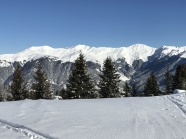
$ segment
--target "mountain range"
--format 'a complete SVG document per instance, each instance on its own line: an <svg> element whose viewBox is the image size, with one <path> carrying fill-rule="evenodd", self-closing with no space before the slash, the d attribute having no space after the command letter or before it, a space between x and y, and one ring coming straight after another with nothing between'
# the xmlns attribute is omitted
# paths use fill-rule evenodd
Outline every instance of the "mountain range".
<svg viewBox="0 0 186 139"><path fill-rule="evenodd" d="M108 57L112 58L116 68L118 69L118 73L122 76L120 78L122 81L120 85L122 85L127 79L131 84L135 84L139 91L142 91L147 78L152 71L156 74L158 80L161 88L163 91L164 81L164 75L167 70L174 74L176 68L178 64L186 63L186 46L181 47L169 46L163 46L159 48L155 48L142 44L135 44L128 47L113 48L107 47L92 47L84 45L78 45L74 47L66 48L53 48L49 46L37 46L29 48L21 52L14 54L0 54L0 80L6 87L10 84L13 72L16 65L18 62L22 67L22 71L26 82L30 84L34 81L33 77L37 63L40 62L48 78L53 85L53 89L56 90L61 89L67 82L68 77L72 68L73 68L73 63L78 56L81 51L84 55L87 62L88 71L92 77L96 84L98 80L98 76L102 68L103 61Z"/></svg>

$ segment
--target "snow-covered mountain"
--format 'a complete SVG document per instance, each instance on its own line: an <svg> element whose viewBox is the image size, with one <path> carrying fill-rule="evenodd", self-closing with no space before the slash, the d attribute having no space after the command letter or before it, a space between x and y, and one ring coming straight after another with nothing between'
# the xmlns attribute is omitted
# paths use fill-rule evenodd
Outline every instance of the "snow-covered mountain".
<svg viewBox="0 0 186 139"><path fill-rule="evenodd" d="M170 57L178 55L183 58L186 58L186 46L181 47L169 46L163 46L158 49L157 50L154 54L153 57L153 59L157 58L160 59L166 57L164 56L169 56Z"/></svg>
<svg viewBox="0 0 186 139"><path fill-rule="evenodd" d="M33 79L34 69L38 61L42 63L47 75L51 82L57 86L63 86L66 82L74 61L78 56L81 51L84 55L90 72L95 82L97 81L99 72L100 72L103 61L108 57L112 58L121 76L121 80L125 81L129 79L132 83L136 83L139 88L139 90L143 90L143 85L151 71L155 72L161 85L163 84L163 77L166 70L168 67L173 73L177 65L181 63L186 63L186 46L182 47L169 46L165 46L158 48L153 48L143 44L136 44L128 47L113 48L105 47L92 47L84 45L79 45L69 48L53 48L48 46L44 46L32 47L25 50L16 54L4 54L0 55L0 79L4 84L8 84L11 80L11 75L17 62L21 64L27 82L32 82Z"/></svg>
<svg viewBox="0 0 186 139"><path fill-rule="evenodd" d="M44 46L32 47L16 54L6 54L0 55L0 60L13 63L11 62L17 62L15 61L21 62L25 62L38 59L39 58L45 57L49 57L57 60L61 60L63 63L66 62L74 62L74 61L78 56L80 52L80 51L84 54L87 61L90 61L100 63L100 64L109 56L113 58L113 60L116 60L120 58L125 58L125 60L128 64L132 65L135 59L136 60L140 59L146 62L149 55L150 56L155 53L156 48L153 48L143 44L136 44L128 47L113 48L105 47L92 47L84 45L78 45L74 47L70 48L53 48L49 46ZM4 66L3 61L0 66Z"/></svg>

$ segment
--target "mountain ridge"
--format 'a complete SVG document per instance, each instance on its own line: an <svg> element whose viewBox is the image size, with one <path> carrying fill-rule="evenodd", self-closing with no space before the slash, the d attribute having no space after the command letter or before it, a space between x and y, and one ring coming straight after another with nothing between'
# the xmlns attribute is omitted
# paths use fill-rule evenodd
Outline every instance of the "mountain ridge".
<svg viewBox="0 0 186 139"><path fill-rule="evenodd" d="M180 56L186 58L186 46L179 47L173 46L167 46L165 45L159 48L155 48L148 46L144 44L136 44L126 47L119 47L115 48L111 47L93 47L86 45L84 45L80 44L75 46L66 48L54 48L50 46L45 45L43 46L33 46L20 52L13 54L0 54L0 59L1 61L14 62L19 62L34 60L39 59L37 58L48 57L55 58L64 62L73 62L81 51L84 54L88 61L93 61L91 60L95 59L95 61L103 62L104 58L106 58L106 56L111 56L115 61L119 58L125 58L128 64L132 65L133 61L137 59L140 59L146 62L148 57L154 55L154 58L162 59L165 56L182 55ZM88 57L87 54L91 54ZM134 56L134 59L130 58ZM95 56L96 54L100 57Z"/></svg>
<svg viewBox="0 0 186 139"><path fill-rule="evenodd" d="M67 48L53 48L49 46L34 46L27 49L21 52L14 54L1 54L0 56L0 60L3 61L13 62L18 61L22 61L20 62L26 61L35 60L42 57L48 57L55 58L64 62L74 62L74 61L77 57L79 55L80 51L84 54L87 61L92 61L101 63L109 56L113 58L113 60L117 60L119 58L125 58L126 62L131 65L132 65L133 61L137 59L142 59L143 61L147 61L148 56L150 56L155 52L156 48L153 48L143 44L135 44L128 47L121 47L117 48L107 47L92 47L85 45L78 45L73 47Z"/></svg>

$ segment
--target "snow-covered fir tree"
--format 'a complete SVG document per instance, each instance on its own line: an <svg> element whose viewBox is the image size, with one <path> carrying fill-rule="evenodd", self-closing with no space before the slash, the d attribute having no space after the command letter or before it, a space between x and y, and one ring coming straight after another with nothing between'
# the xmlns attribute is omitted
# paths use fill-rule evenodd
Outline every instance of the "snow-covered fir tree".
<svg viewBox="0 0 186 139"><path fill-rule="evenodd" d="M31 98L34 99L52 99L53 97L53 92L51 90L51 85L47 79L45 72L44 72L42 67L40 63L37 66L37 67L34 78L35 79L35 83L32 84Z"/></svg>
<svg viewBox="0 0 186 139"><path fill-rule="evenodd" d="M152 72L150 76L148 78L145 85L144 90L144 94L147 96L151 95L158 96L160 91L159 92L159 88L157 80L155 74Z"/></svg>
<svg viewBox="0 0 186 139"><path fill-rule="evenodd" d="M91 79L90 75L88 73L86 62L82 53L80 53L78 58L76 59L72 70L70 75L68 79L68 82L66 86L66 97L70 99L73 98L95 98L95 91L93 81Z"/></svg>
<svg viewBox="0 0 186 139"><path fill-rule="evenodd" d="M117 71L113 63L112 64L112 59L109 57L107 57L103 64L103 68L100 75L99 74L100 80L98 85L99 89L100 87L99 92L102 98L107 98L118 97L120 94L119 88L120 76L121 75L117 74Z"/></svg>

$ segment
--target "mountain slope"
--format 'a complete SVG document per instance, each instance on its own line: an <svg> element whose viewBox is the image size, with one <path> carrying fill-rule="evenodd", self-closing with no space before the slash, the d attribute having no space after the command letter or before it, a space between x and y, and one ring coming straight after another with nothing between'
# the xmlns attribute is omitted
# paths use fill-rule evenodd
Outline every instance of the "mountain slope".
<svg viewBox="0 0 186 139"><path fill-rule="evenodd" d="M164 90L165 80L165 79L164 75L167 70L168 69L174 76L174 73L177 67L177 65L182 64L186 64L186 46L181 47L169 46L163 46L156 50L154 54L151 56L149 56L148 61L143 64L140 70L137 71L132 78L133 83L136 83L138 88L138 90L143 91L144 88L143 88L147 78L151 73L152 72L154 72L156 75L160 86L162 91Z"/></svg>
<svg viewBox="0 0 186 139"><path fill-rule="evenodd" d="M143 91L143 87L149 74L153 71L157 76L159 83L163 88L164 82L164 74L167 69L168 68L173 74L178 64L186 63L186 46L184 47L164 46L157 49L147 46L143 44L137 44L127 47L116 48L100 47L92 47L84 45L78 45L74 47L68 48L54 48L47 46L36 47L32 47L16 54L8 54L0 55L0 80L4 85L9 85L11 81L12 74L17 63L20 63L22 66L22 70L26 81L30 84L34 81L33 77L35 68L38 62L42 63L42 65L47 75L51 82L54 86L55 90L60 88L66 84L68 77L73 66L73 62L78 56L81 51L84 55L87 62L88 68L89 73L91 74L92 78L96 84L99 78L99 74L104 60L109 56L112 58L115 65L118 70L118 72L121 76L121 86L123 86L123 81L130 80L131 85L135 83L139 91Z"/></svg>
<svg viewBox="0 0 186 139"><path fill-rule="evenodd" d="M153 58L152 60L157 58L160 59L165 57L166 56L172 57L173 56L180 55L180 57L185 58L186 58L186 46L181 47L169 46L163 46L161 47L154 53Z"/></svg>

